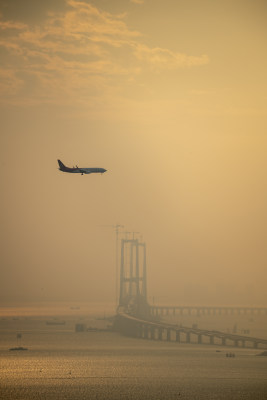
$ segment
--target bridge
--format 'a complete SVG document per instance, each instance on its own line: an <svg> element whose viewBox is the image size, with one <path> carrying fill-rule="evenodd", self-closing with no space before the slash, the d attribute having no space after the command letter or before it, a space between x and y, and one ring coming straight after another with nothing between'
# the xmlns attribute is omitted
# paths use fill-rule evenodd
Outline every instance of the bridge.
<svg viewBox="0 0 267 400"><path fill-rule="evenodd" d="M219 306L162 306L150 306L150 314L155 316L181 315L198 315L196 316L205 315L267 315L267 308L261 307L244 307L236 306L234 307L224 306L225 307Z"/></svg>
<svg viewBox="0 0 267 400"><path fill-rule="evenodd" d="M212 307L190 306L167 306L149 305L147 298L147 279L146 256L146 244L136 239L122 239L121 244L120 267L120 284L119 303L114 324L114 329L125 335L143 339L164 341L182 343L192 343L239 347L262 348L267 348L267 340L258 338L220 331L199 329L196 327L185 327L181 325L170 324L162 320L162 316L175 315L254 315L267 315L267 308L261 307Z"/></svg>

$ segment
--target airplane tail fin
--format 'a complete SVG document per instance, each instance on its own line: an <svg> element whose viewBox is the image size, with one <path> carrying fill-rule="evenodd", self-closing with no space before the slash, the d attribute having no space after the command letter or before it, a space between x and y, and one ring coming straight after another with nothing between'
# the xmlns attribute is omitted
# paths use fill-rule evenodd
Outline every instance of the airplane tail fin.
<svg viewBox="0 0 267 400"><path fill-rule="evenodd" d="M63 170L67 169L66 168L65 165L60 161L62 160L57 160L60 168L58 169Z"/></svg>

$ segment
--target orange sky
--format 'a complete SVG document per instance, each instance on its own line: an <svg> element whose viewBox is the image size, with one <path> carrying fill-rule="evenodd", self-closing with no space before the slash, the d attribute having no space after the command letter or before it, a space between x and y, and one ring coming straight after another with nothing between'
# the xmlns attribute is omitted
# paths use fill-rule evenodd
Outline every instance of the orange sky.
<svg viewBox="0 0 267 400"><path fill-rule="evenodd" d="M57 300L113 302L115 286L115 235L112 229L100 225L124 224L127 229L141 232L147 244L149 296L159 302L194 304L250 304L267 305L266 290L266 199L267 143L266 134L267 6L264 0L242 0L215 2L211 0L109 0L81 1L0 0L0 35L1 197L1 298L4 303L12 302ZM58 157L67 165L105 167L109 171L102 176L86 176L63 174L56 169Z"/></svg>

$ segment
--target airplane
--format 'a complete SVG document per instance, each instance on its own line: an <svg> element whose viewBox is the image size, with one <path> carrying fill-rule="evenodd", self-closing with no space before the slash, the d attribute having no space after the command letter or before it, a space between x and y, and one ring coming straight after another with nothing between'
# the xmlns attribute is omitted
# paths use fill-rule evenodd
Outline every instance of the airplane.
<svg viewBox="0 0 267 400"><path fill-rule="evenodd" d="M76 167L70 168L65 166L61 161L62 160L58 160L59 168L59 170L63 172L74 173L81 173L81 175L85 174L96 173L100 173L102 174L107 171L106 169L102 168L79 168L76 164Z"/></svg>

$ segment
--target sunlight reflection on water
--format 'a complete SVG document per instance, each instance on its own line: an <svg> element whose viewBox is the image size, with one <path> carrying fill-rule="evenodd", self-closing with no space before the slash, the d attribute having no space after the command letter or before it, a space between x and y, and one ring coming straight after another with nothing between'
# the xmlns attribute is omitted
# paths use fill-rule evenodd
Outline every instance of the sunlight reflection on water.
<svg viewBox="0 0 267 400"><path fill-rule="evenodd" d="M181 344L126 338L111 332L91 332L75 333L73 327L69 321L63 326L46 326L43 320L24 320L26 321L1 322L1 343L0 347L1 363L1 374L0 398L5 400L40 399L133 399L150 399L154 400L175 399L265 399L267 394L266 357L255 357L259 351L252 349L235 349L236 358L225 358L228 348L204 345ZM8 348L14 345L15 331L11 329L12 325L21 326L23 344L30 350L23 352L9 352Z"/></svg>

